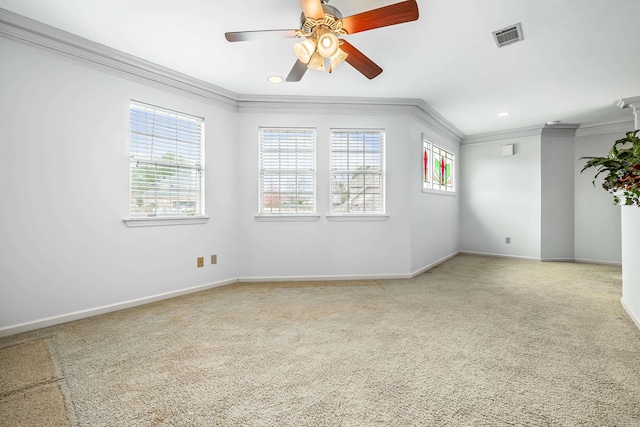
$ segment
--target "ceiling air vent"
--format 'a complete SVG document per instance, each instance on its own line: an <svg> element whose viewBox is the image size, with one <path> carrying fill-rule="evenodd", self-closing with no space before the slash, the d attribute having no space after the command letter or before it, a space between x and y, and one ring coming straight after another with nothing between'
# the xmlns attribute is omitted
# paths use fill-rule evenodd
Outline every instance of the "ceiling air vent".
<svg viewBox="0 0 640 427"><path fill-rule="evenodd" d="M519 23L512 26L493 32L494 38L498 47L502 47L519 41L523 40L521 24Z"/></svg>

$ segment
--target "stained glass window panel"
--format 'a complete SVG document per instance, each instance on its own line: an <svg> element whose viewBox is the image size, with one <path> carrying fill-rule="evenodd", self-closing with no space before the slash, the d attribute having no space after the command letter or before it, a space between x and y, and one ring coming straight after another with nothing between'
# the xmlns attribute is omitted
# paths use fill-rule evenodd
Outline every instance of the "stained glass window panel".
<svg viewBox="0 0 640 427"><path fill-rule="evenodd" d="M432 149L432 156L433 160L432 167L433 170L431 174L432 180L432 188L437 190L448 191L454 191L454 155L451 153L433 144Z"/></svg>
<svg viewBox="0 0 640 427"><path fill-rule="evenodd" d="M431 176L430 175L430 166L431 148L431 144L428 140L423 140L422 161L423 183L423 188L431 188L430 183Z"/></svg>

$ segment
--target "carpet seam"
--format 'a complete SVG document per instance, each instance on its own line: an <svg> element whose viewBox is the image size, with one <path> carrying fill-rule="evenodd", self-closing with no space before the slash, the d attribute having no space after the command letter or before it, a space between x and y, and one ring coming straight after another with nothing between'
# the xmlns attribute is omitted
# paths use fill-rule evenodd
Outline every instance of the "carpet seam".
<svg viewBox="0 0 640 427"><path fill-rule="evenodd" d="M41 341L45 341L45 342L53 336L50 335L48 336L40 337L36 337L32 339L26 340L4 346L4 347L0 346L0 350L5 350L10 349L14 347L21 346L23 345Z"/></svg>
<svg viewBox="0 0 640 427"><path fill-rule="evenodd" d="M28 385L28 386L15 390L13 390L7 393L0 394L0 400L4 400L19 394L23 394L30 391L55 383L60 380L56 378L51 379Z"/></svg>
<svg viewBox="0 0 640 427"><path fill-rule="evenodd" d="M76 410L67 381L66 374L60 362L61 358L53 338L44 340L49 352L50 357L54 371L54 375L58 378L60 391L64 399L65 408L70 424L74 427L81 426L76 415Z"/></svg>

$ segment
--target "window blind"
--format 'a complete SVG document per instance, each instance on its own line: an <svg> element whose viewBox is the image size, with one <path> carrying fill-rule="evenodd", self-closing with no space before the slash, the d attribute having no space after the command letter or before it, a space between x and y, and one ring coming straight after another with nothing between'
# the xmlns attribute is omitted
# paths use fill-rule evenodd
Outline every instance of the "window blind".
<svg viewBox="0 0 640 427"><path fill-rule="evenodd" d="M357 213L361 214L374 213L384 213L384 167L384 145L385 133L381 130L335 130L331 131L331 213Z"/></svg>
<svg viewBox="0 0 640 427"><path fill-rule="evenodd" d="M316 135L315 129L269 128L261 128L259 132L260 156L260 205L259 210L261 214L312 214L316 213L315 194L316 181L315 172L315 157Z"/></svg>
<svg viewBox="0 0 640 427"><path fill-rule="evenodd" d="M132 103L129 110L130 142L130 217L176 217L204 215L204 119L140 103Z"/></svg>

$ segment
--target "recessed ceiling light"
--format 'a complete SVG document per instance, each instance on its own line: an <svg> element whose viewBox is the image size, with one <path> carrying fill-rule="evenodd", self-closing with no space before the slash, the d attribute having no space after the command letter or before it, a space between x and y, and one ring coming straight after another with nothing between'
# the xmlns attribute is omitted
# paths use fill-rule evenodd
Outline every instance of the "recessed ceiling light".
<svg viewBox="0 0 640 427"><path fill-rule="evenodd" d="M556 125L560 123L560 121L549 121L545 123L550 126Z"/></svg>
<svg viewBox="0 0 640 427"><path fill-rule="evenodd" d="M268 81L271 83L275 84L279 84L283 82L284 80L281 76L273 75L268 77Z"/></svg>
<svg viewBox="0 0 640 427"><path fill-rule="evenodd" d="M511 113L507 112L500 112L502 113L498 113L497 116L500 117L505 117L509 115Z"/></svg>

